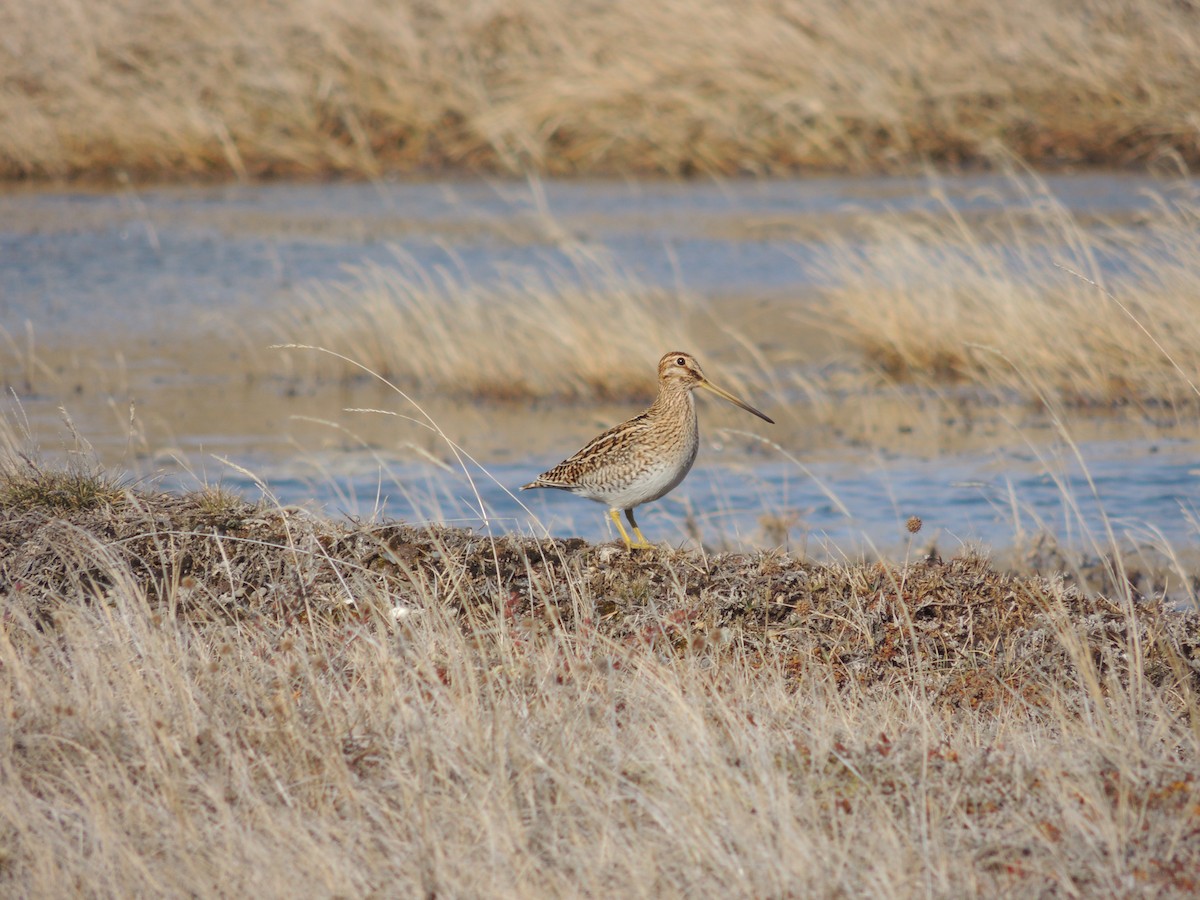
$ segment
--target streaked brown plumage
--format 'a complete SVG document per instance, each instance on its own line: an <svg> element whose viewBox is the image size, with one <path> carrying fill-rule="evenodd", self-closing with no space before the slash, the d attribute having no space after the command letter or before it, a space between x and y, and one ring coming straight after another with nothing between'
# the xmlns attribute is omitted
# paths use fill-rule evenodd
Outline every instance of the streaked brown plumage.
<svg viewBox="0 0 1200 900"><path fill-rule="evenodd" d="M628 549L650 547L638 527L632 511L636 506L661 498L681 482L694 463L699 444L698 423L693 392L698 386L712 392L774 425L771 418L708 381L696 360L688 353L673 351L663 355L658 364L659 391L654 403L643 413L602 433L573 455L520 489L543 488L561 489L607 505L611 517ZM633 543L621 523L619 513L623 510L639 542Z"/></svg>

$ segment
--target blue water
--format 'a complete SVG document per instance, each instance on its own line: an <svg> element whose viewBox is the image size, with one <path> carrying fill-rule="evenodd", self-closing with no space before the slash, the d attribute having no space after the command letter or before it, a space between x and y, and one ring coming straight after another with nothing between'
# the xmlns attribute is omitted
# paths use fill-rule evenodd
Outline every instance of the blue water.
<svg viewBox="0 0 1200 900"><path fill-rule="evenodd" d="M1047 532L1066 545L1094 553L1111 547L1194 545L1200 489L1199 445L1188 440L1156 443L1098 442L1079 446L1084 463L1064 452L1001 452L926 460L900 458L823 461L800 466L791 461L769 459L750 465L732 465L706 449L690 476L671 495L637 510L638 522L650 540L681 545L700 541L710 548L779 545L780 533L764 531L764 517L788 521L785 545L817 557L893 555L932 544L948 555L970 547L1003 548ZM241 459L259 481L211 464L206 479L255 497L263 496L260 480L273 503L315 506L325 513L368 520L392 517L408 521L451 523L495 534L511 532L616 541L602 506L558 491L518 492L518 487L558 460L544 456L525 462L447 471L374 452L342 453L288 459ZM920 535L910 540L904 526L912 515L922 519ZM173 484L193 488L196 480L188 479Z"/></svg>

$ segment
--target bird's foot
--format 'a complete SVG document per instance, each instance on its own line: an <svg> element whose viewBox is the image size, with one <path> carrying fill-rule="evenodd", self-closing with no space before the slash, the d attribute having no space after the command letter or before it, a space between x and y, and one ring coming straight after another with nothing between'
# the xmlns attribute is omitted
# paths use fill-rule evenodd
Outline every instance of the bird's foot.
<svg viewBox="0 0 1200 900"><path fill-rule="evenodd" d="M633 524L633 530L637 540L636 542L628 542L628 550L639 549L653 549L654 545L647 540L637 526Z"/></svg>

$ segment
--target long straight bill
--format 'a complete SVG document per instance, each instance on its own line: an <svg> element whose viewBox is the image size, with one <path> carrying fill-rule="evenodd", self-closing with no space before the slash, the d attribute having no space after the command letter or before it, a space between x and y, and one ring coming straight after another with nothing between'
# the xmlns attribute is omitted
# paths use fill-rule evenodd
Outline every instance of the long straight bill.
<svg viewBox="0 0 1200 900"><path fill-rule="evenodd" d="M707 379L699 382L698 386L706 389L712 392L726 400L771 424L775 424L773 419L729 393L707 381Z"/></svg>

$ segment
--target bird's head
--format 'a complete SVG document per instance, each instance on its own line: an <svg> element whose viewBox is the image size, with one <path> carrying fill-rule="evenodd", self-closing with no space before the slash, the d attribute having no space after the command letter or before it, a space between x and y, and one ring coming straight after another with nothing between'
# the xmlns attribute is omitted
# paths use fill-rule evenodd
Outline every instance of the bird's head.
<svg viewBox="0 0 1200 900"><path fill-rule="evenodd" d="M774 424L773 420L728 392L712 384L705 376L699 364L693 356L685 352L673 351L664 355L660 360L658 366L658 377L661 388L692 390L696 388L702 388L713 393L768 422Z"/></svg>

